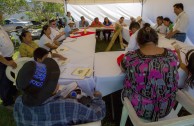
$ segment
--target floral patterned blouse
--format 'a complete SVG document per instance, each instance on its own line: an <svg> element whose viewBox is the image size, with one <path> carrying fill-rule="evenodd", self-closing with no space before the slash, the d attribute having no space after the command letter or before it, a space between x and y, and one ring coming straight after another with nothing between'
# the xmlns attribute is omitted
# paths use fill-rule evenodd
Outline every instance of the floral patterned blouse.
<svg viewBox="0 0 194 126"><path fill-rule="evenodd" d="M164 49L164 53L163 54L155 55L144 55L139 49L134 51L129 51L129 52L125 54L125 56L121 62L122 68L126 70L126 77L124 83L124 88L122 93L122 97L128 97L132 104L138 116L148 120L155 121L167 115L171 110L174 106L176 102L175 101L176 92L178 88L178 81L179 77L177 65L178 63L178 59L176 55L173 51L166 49Z"/></svg>

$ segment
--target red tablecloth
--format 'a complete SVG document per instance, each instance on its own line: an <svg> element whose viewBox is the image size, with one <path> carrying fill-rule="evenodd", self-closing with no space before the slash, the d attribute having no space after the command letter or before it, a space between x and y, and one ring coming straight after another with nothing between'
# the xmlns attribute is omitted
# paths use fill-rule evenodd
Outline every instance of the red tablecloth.
<svg viewBox="0 0 194 126"><path fill-rule="evenodd" d="M85 33L84 35L84 30L83 32L79 32L77 33L81 35L75 36L70 36L70 38L75 38L88 35L97 33L95 32L87 31L86 35Z"/></svg>

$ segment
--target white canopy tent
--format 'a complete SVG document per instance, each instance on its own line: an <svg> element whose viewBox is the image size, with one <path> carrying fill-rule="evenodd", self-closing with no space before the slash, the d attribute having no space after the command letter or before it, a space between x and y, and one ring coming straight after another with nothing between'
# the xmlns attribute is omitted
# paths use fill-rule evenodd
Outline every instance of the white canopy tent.
<svg viewBox="0 0 194 126"><path fill-rule="evenodd" d="M63 2L67 1L68 4L81 5L85 4L84 5L88 4L86 5L91 4L105 4L120 3L137 3L142 1L143 0L35 0L38 1L48 2L57 3L65 3Z"/></svg>
<svg viewBox="0 0 194 126"><path fill-rule="evenodd" d="M146 0L35 0L38 1L47 2L60 3L64 4L65 12L69 11L75 19L77 21L81 20L80 19L80 16L85 16L86 20L90 21L89 22L93 21L94 18L97 17L99 18L101 22L104 20L104 17L109 17L109 19L113 22L117 21L121 16L125 17L127 25L128 24L129 24L130 17L136 17L141 15L141 11L142 7L140 3L141 2Z"/></svg>

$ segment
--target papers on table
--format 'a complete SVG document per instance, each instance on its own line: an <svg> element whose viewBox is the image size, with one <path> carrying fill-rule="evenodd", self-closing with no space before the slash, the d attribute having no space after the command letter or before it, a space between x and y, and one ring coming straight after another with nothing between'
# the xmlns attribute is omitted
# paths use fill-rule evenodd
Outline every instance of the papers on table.
<svg viewBox="0 0 194 126"><path fill-rule="evenodd" d="M90 68L84 65L78 65L68 64L64 66L62 66L60 67L61 71L60 78L71 79L84 79L84 78L92 76L93 72L94 71Z"/></svg>

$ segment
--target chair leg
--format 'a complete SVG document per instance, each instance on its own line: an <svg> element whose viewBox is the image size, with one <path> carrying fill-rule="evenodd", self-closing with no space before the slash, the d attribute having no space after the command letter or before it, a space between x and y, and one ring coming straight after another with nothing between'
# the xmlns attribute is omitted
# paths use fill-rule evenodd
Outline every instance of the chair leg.
<svg viewBox="0 0 194 126"><path fill-rule="evenodd" d="M128 116L127 110L123 104L122 114L121 117L120 126L125 126Z"/></svg>
<svg viewBox="0 0 194 126"><path fill-rule="evenodd" d="M113 102L113 95L111 93L111 104L112 114L112 118L114 121L115 115L115 114Z"/></svg>

